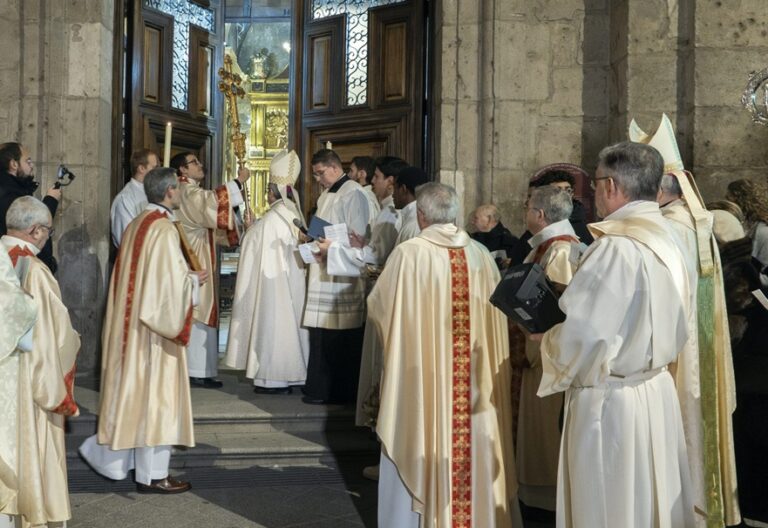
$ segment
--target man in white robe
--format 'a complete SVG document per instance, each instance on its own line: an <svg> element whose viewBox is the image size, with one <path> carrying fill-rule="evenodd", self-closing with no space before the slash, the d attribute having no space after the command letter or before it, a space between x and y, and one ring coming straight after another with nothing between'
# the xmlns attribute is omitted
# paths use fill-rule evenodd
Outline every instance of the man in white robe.
<svg viewBox="0 0 768 528"><path fill-rule="evenodd" d="M148 202L143 185L144 178L148 172L159 165L157 155L148 149L141 149L134 152L131 156L130 163L132 178L115 197L110 210L111 230L112 240L115 247L119 247L123 232L129 223L144 210Z"/></svg>
<svg viewBox="0 0 768 528"><path fill-rule="evenodd" d="M184 232L184 237L197 262L213 277L218 271L216 244L220 241L227 245L237 245L239 238L235 224L234 208L243 203L242 187L250 177L250 171L244 167L239 168L237 179L229 181L213 190L207 190L201 186L205 177L204 166L193 152L180 152L171 159L170 166L178 171L181 194L181 204L176 214ZM194 321L187 351L190 382L193 386L205 388L219 388L224 384L217 379L219 358L217 333L218 325L218 299L215 279L201 285L200 302L195 308Z"/></svg>
<svg viewBox="0 0 768 528"><path fill-rule="evenodd" d="M626 142L602 149L594 182L597 213L604 221L589 225L595 240L583 257L572 281L559 301L567 319L542 335L541 354L543 375L538 395L543 396L566 391L557 491L557 528L617 527L650 528L661 526L693 528L694 524L693 500L681 414L673 379L667 370L687 341L688 280L683 258L655 200L663 170L663 159L653 147Z"/></svg>
<svg viewBox="0 0 768 528"><path fill-rule="evenodd" d="M400 177L396 178L393 194L394 203L400 214L400 227L396 241L396 245L412 238L419 234L420 230L417 219L416 206L416 187L425 183L428 181L426 174L420 169L414 167L415 170L408 170Z"/></svg>
<svg viewBox="0 0 768 528"><path fill-rule="evenodd" d="M355 156L350 163L348 173L349 178L361 185L368 198L371 209L374 217L378 214L380 200L376 195L373 188L372 181L374 176L375 166L374 160L368 156Z"/></svg>
<svg viewBox="0 0 768 528"><path fill-rule="evenodd" d="M174 445L195 446L185 347L191 332L194 306L199 298L199 285L209 279L207 271L191 271L181 247L180 230L174 214L180 205L181 193L175 169L157 168L147 174L144 183L149 205L126 229L111 279L102 337L102 363L98 431L79 447L80 454L96 472L110 479L123 480L134 469L138 492L144 493L181 493L191 489L191 484L169 476L171 450Z"/></svg>
<svg viewBox="0 0 768 528"><path fill-rule="evenodd" d="M19 357L16 456L17 493L15 499L5 506L0 506L0 512L13 514L25 525L54 527L63 525L71 516L68 488L64 429L66 416L78 416L79 410L73 396L75 363L80 347L79 335L72 326L68 311L62 301L59 286L50 269L37 256L53 232L52 219L49 209L42 201L30 196L15 199L6 216L8 232L0 240L1 244L8 252L24 289L35 299L38 315L34 328L32 349Z"/></svg>
<svg viewBox="0 0 768 528"><path fill-rule="evenodd" d="M539 342L527 339L525 353L527 363L522 370L516 446L517 475L520 487L519 494L521 501L528 506L555 512L557 475L560 441L560 427L559 422L564 398L560 393L540 398L537 393L542 376ZM527 228L534 235L527 241L532 249L524 263L536 263L542 266L548 279L560 293L570 282L577 268L581 255L586 248L579 240L569 220L573 206L571 194L555 186L545 186L533 189L527 203L525 220Z"/></svg>
<svg viewBox="0 0 768 528"><path fill-rule="evenodd" d="M396 247L368 299L369 319L383 338L384 365L377 431L382 443L378 509L379 528L522 527L517 501L514 454L512 444L507 319L488 300L501 276L488 250L455 225L459 204L454 188L433 182L418 190L418 214L421 234Z"/></svg>
<svg viewBox="0 0 768 528"><path fill-rule="evenodd" d="M633 119L629 132L631 140L652 145L661 153L665 163L665 171L658 200L664 217L677 236L680 250L685 258L691 292L691 309L689 313L690 337L679 357L674 373L682 414L696 507L698 526L730 526L740 523L740 512L738 503L732 418L736 405L735 384L722 271L717 247L713 234L713 214L706 210L692 175L685 171L671 123L665 113L654 137L645 134Z"/></svg>
<svg viewBox="0 0 768 528"><path fill-rule="evenodd" d="M33 298L21 289L19 280L4 245L0 244L0 332L0 377L3 381L0 391L0 512L13 503L18 493L18 478L17 471L19 438L18 427L19 355L32 350L33 328L37 315L37 309ZM15 520L7 514L0 513L0 528L11 528L15 527Z"/></svg>
<svg viewBox="0 0 768 528"><path fill-rule="evenodd" d="M367 265L377 269L382 267L395 245L400 225L399 219L392 196L394 189L394 181L398 173L408 165L402 159L393 157L383 157L376 160L372 184L373 192L376 197L378 213L371 227L370 241L365 244L365 233L350 233L350 244L327 240L319 242L318 246L321 254L325 257L328 274L343 276L360 276Z"/></svg>
<svg viewBox="0 0 768 528"><path fill-rule="evenodd" d="M301 171L300 160L294 151L284 151L274 156L270 165L269 187L267 197L270 208L261 220L249 228L243 237L240 249L239 269L243 270L236 283L225 363L229 367L246 371L246 377L253 379L254 392L266 394L292 393L291 385L304 385L309 354L309 333L300 325L306 295L306 271L297 250L300 232L294 221L304 224L298 205L290 199L295 195L294 185Z"/></svg>
<svg viewBox="0 0 768 528"><path fill-rule="evenodd" d="M342 403L354 401L357 390L365 312L365 278L359 277L330 276L324 261L309 264L307 295L302 324L310 329L310 354L303 402L313 404L331 402ZM374 218L366 196L360 185L344 175L340 158L333 150L323 149L314 154L312 160L313 177L325 189L318 199L316 216L332 224L346 224L348 232L363 233Z"/></svg>

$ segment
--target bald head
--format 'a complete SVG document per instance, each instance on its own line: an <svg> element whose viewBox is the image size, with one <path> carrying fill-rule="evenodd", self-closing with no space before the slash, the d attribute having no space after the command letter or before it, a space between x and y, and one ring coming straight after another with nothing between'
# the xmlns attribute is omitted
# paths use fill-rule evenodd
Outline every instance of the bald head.
<svg viewBox="0 0 768 528"><path fill-rule="evenodd" d="M470 220L475 229L480 232L488 232L496 226L500 221L500 215L496 206L492 204L483 204L476 208L472 214Z"/></svg>

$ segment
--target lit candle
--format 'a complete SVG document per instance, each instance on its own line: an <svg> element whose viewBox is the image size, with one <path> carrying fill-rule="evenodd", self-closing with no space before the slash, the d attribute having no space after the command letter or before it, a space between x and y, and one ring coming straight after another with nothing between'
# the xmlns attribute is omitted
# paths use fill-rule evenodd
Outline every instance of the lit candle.
<svg viewBox="0 0 768 528"><path fill-rule="evenodd" d="M332 150L332 143L329 141L328 140L325 144L325 148L328 150Z"/></svg>
<svg viewBox="0 0 768 528"><path fill-rule="evenodd" d="M164 144L163 163L163 167L169 167L170 165L171 146L172 130L172 123L167 121L165 129Z"/></svg>

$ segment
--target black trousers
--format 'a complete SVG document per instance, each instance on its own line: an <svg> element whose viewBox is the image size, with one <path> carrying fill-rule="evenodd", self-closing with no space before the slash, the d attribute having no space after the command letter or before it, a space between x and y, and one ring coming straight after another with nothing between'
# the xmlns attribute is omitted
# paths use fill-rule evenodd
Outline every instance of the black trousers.
<svg viewBox="0 0 768 528"><path fill-rule="evenodd" d="M305 388L306 396L313 399L319 399L334 403L350 403L356 401L360 367L364 327L342 330L315 328L310 328L310 350Z"/></svg>

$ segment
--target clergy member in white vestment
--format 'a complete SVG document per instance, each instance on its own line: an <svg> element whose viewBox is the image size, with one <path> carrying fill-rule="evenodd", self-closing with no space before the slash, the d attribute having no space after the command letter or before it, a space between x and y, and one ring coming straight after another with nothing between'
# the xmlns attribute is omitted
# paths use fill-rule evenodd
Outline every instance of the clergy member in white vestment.
<svg viewBox="0 0 768 528"><path fill-rule="evenodd" d="M562 394L555 394L541 398L536 395L542 376L539 342L527 339L525 352L527 363L522 370L522 377L517 428L516 457L520 500L528 506L555 512L557 475L560 441L560 418L563 402ZM548 279L561 293L570 282L577 268L581 255L586 248L579 240L569 220L573 207L571 196L567 191L555 186L546 186L533 189L527 203L525 220L527 228L534 235L527 241L532 249L524 263L536 263L542 266Z"/></svg>
<svg viewBox="0 0 768 528"><path fill-rule="evenodd" d="M191 272L181 247L180 230L174 212L180 206L181 192L175 170L171 168L156 168L147 175L144 184L150 204L126 229L111 279L102 336L102 363L98 433L88 438L78 451L94 470L110 479L123 480L133 468L138 491L144 493L178 493L190 490L191 484L169 477L169 465L172 445L195 446L185 346L190 337L194 305L199 298L199 284L209 279L208 271Z"/></svg>
<svg viewBox="0 0 768 528"><path fill-rule="evenodd" d="M594 180L596 211L604 220L588 227L596 239L583 256L577 271L559 302L567 319L542 335L541 356L543 375L538 395L545 396L565 391L565 404L557 489L557 528L631 527L636 528L674 527L690 528L694 526L693 500L682 420L674 382L668 370L688 340L687 314L689 295L686 267L669 225L662 216L656 200L664 163L659 153L650 146L627 142L603 148Z"/></svg>
<svg viewBox="0 0 768 528"><path fill-rule="evenodd" d="M239 168L237 178L212 190L203 189L201 185L205 177L203 165L192 152L181 152L171 159L170 166L178 171L181 194L181 203L176 215L184 231L184 237L200 265L213 276L217 273L216 243L220 242L225 245L237 245L240 239L235 226L234 208L243 203L242 187L251 175L246 167ZM193 326L187 350L190 383L194 386L206 388L219 388L223 383L216 379L219 361L217 332L218 326L218 305L215 279L201 285L200 302L195 308Z"/></svg>
<svg viewBox="0 0 768 528"><path fill-rule="evenodd" d="M130 163L132 178L115 197L110 210L111 230L112 240L115 247L119 247L123 232L129 223L144 210L148 202L143 185L144 178L148 172L159 165L157 155L148 149L140 149L132 153Z"/></svg>
<svg viewBox="0 0 768 528"><path fill-rule="evenodd" d="M400 214L400 227L396 241L396 245L412 238L419 234L420 230L417 218L416 193L416 187L426 182L423 178L412 172L408 172L401 178L396 178L393 194L394 203Z"/></svg>
<svg viewBox="0 0 768 528"><path fill-rule="evenodd" d="M455 225L459 204L455 189L439 183L429 183L418 189L417 211L421 234L395 248L368 299L369 319L383 338L384 363L377 431L382 443L381 469L379 483L378 522L379 528L522 527L518 506L514 455L512 442L507 320L488 300L501 276L488 250Z"/></svg>
<svg viewBox="0 0 768 528"><path fill-rule="evenodd" d="M18 493L18 481L17 472L19 437L18 421L19 411L19 370L20 354L28 353L32 350L33 328L36 320L37 310L34 299L22 290L19 280L4 245L0 243L0 323L0 377L3 381L0 387L0 528L11 528L15 527L15 519L2 512L13 503Z"/></svg>
<svg viewBox="0 0 768 528"><path fill-rule="evenodd" d="M392 196L396 175L408 165L401 158L389 157L377 158L372 181L373 192L377 200L377 214L370 231L370 240L365 244L365 233L350 233L350 244L343 244L337 241L326 240L318 243L321 254L325 257L328 275L357 277L364 273L366 265L380 269L395 246L400 225L399 219Z"/></svg>
<svg viewBox="0 0 768 528"><path fill-rule="evenodd" d="M65 416L79 416L79 410L74 400L73 391L76 358L80 348L80 337L72 326L67 308L63 304L58 284L48 266L36 256L53 232L51 215L47 206L35 197L25 196L15 200L6 214L7 234L0 239L9 256L20 279L22 288L35 299L38 317L33 329L32 349L19 357L16 469L17 485L16 496L10 503L0 507L0 512L13 515L32 526L60 526L71 518L67 479L66 452L64 432Z"/></svg>
<svg viewBox="0 0 768 528"><path fill-rule="evenodd" d="M740 514L738 502L732 420L736 405L735 385L722 271L718 250L713 233L713 214L706 210L692 176L684 168L670 120L664 113L660 126L653 137L643 132L634 120L630 123L630 140L648 144L659 150L664 160L665 170L658 199L662 213L675 233L688 270L692 301L689 316L689 339L679 357L674 373L682 413L693 486L698 526L719 526L740 524Z"/></svg>
<svg viewBox="0 0 768 528"><path fill-rule="evenodd" d="M380 201L373 190L372 181L374 176L375 166L374 160L368 156L355 156L350 163L348 173L349 178L361 185L369 201L373 217L375 218L379 211L380 205Z"/></svg>
<svg viewBox="0 0 768 528"><path fill-rule="evenodd" d="M291 199L297 197L294 186L301 170L300 161L295 151L276 153L271 162L267 197L270 207L262 219L248 229L241 242L238 278L236 283L225 363L229 367L246 371L246 377L253 379L254 392L267 394L292 393L291 386L305 384L309 349L309 333L301 324L306 292L306 270L297 250L300 232L294 221L304 224L299 205Z"/></svg>
<svg viewBox="0 0 768 528"><path fill-rule="evenodd" d="M310 264L306 301L302 324L310 329L310 350L304 402L314 404L328 402L342 403L355 401L359 372L365 312L365 280L362 276L352 277L330 276L324 261ZM313 177L325 189L318 199L316 216L332 224L346 224L348 232L363 233L374 218L366 196L360 185L344 175L340 158L333 150L322 149L313 155L312 162Z"/></svg>

